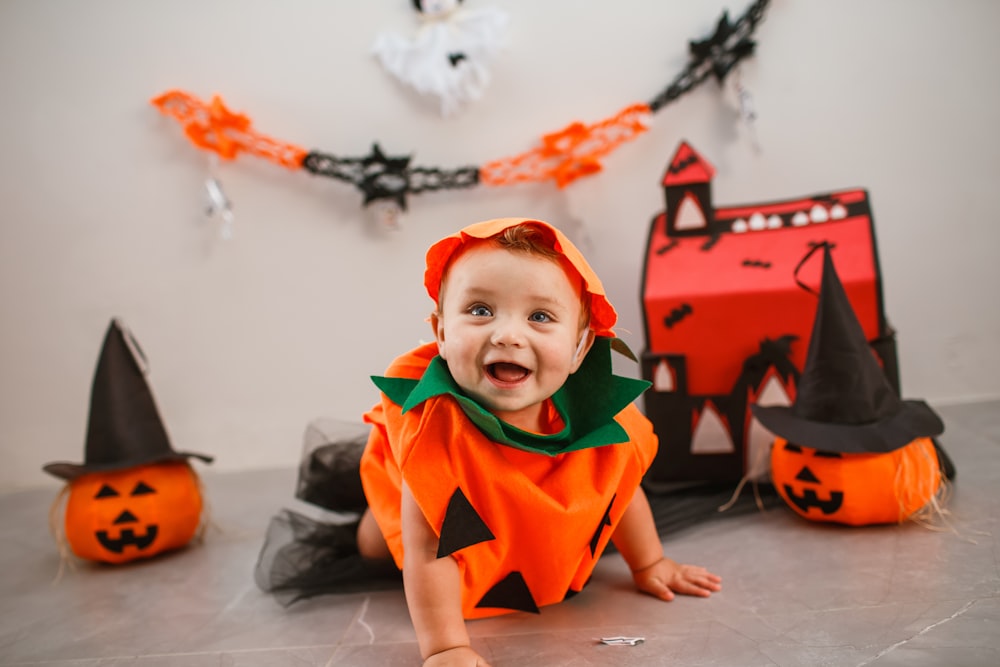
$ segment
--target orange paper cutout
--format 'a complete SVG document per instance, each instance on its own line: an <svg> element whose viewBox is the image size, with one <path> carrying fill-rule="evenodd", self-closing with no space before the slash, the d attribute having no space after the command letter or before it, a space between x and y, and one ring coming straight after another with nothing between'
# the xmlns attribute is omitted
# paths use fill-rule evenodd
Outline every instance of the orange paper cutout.
<svg viewBox="0 0 1000 667"><path fill-rule="evenodd" d="M248 116L230 111L218 95L213 96L211 103L207 104L190 94L179 90L172 90L153 98L150 102L166 115L171 116L181 123L188 138L197 147L214 152L224 159L233 160L241 150L267 159L291 169L299 169L307 151L295 145L280 142L254 131Z"/></svg>
<svg viewBox="0 0 1000 667"><path fill-rule="evenodd" d="M480 168L480 182L495 186L554 178L559 188L563 188L579 178L601 171L603 167L599 159L609 153L622 143L629 141L648 129L644 120L652 113L647 103L639 103L627 107L611 117L588 126L580 122L572 123L560 131L544 135L540 146L519 155L490 162Z"/></svg>

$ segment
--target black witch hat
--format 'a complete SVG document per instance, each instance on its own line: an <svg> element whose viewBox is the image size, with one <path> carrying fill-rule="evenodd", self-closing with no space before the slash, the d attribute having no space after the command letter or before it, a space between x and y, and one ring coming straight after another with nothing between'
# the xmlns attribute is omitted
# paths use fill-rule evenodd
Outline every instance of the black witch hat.
<svg viewBox="0 0 1000 667"><path fill-rule="evenodd" d="M937 436L945 428L938 415L922 400L901 400L888 381L870 347L834 267L829 245L824 243L823 270L819 300L804 368L798 383L796 399L792 406L750 406L755 417L773 433L794 443L825 451L848 453L886 453L899 448L918 438Z"/></svg>
<svg viewBox="0 0 1000 667"><path fill-rule="evenodd" d="M145 377L145 357L132 335L117 319L113 319L108 328L92 384L84 463L54 462L43 466L44 471L62 479L71 480L86 473L124 469L145 464L181 460L194 456L209 464L213 458L204 454L173 451Z"/></svg>

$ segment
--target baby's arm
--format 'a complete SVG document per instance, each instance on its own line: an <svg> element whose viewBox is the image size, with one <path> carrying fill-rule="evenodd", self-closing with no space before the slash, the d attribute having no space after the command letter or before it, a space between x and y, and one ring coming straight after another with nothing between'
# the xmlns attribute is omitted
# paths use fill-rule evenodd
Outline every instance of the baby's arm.
<svg viewBox="0 0 1000 667"><path fill-rule="evenodd" d="M721 590L721 578L702 567L680 564L664 556L660 539L655 527L651 509L643 489L638 487L612 537L614 543L631 569L636 586L641 591L667 601L672 600L675 593L706 597L712 593Z"/></svg>
<svg viewBox="0 0 1000 667"><path fill-rule="evenodd" d="M404 481L402 488L401 522L404 554L403 573L404 585L407 602L425 667L452 665L475 667L490 667L472 648L461 612L461 591L457 564L452 557L437 558L438 540Z"/></svg>

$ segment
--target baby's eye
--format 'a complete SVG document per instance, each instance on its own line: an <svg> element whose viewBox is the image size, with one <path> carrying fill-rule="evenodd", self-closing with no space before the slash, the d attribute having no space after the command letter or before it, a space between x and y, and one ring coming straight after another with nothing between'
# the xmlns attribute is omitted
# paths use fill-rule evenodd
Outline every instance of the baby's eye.
<svg viewBox="0 0 1000 667"><path fill-rule="evenodd" d="M478 317L488 317L492 315L492 313L489 308L483 305L477 305L470 308L468 312L472 315Z"/></svg>
<svg viewBox="0 0 1000 667"><path fill-rule="evenodd" d="M529 316L529 321L537 323L543 323L550 322L552 318L546 313L540 311L536 311Z"/></svg>

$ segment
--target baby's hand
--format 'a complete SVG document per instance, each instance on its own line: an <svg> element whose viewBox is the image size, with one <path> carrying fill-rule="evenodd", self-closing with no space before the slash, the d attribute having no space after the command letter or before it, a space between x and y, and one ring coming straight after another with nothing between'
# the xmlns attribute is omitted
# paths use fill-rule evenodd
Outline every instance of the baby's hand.
<svg viewBox="0 0 1000 667"><path fill-rule="evenodd" d="M721 577L711 573L702 567L677 563L665 557L655 563L633 573L634 582L639 590L666 601L672 600L675 593L704 597L721 590Z"/></svg>
<svg viewBox="0 0 1000 667"><path fill-rule="evenodd" d="M454 648L439 652L428 657L423 663L423 667L490 667L490 665L470 647L466 646L460 646Z"/></svg>

